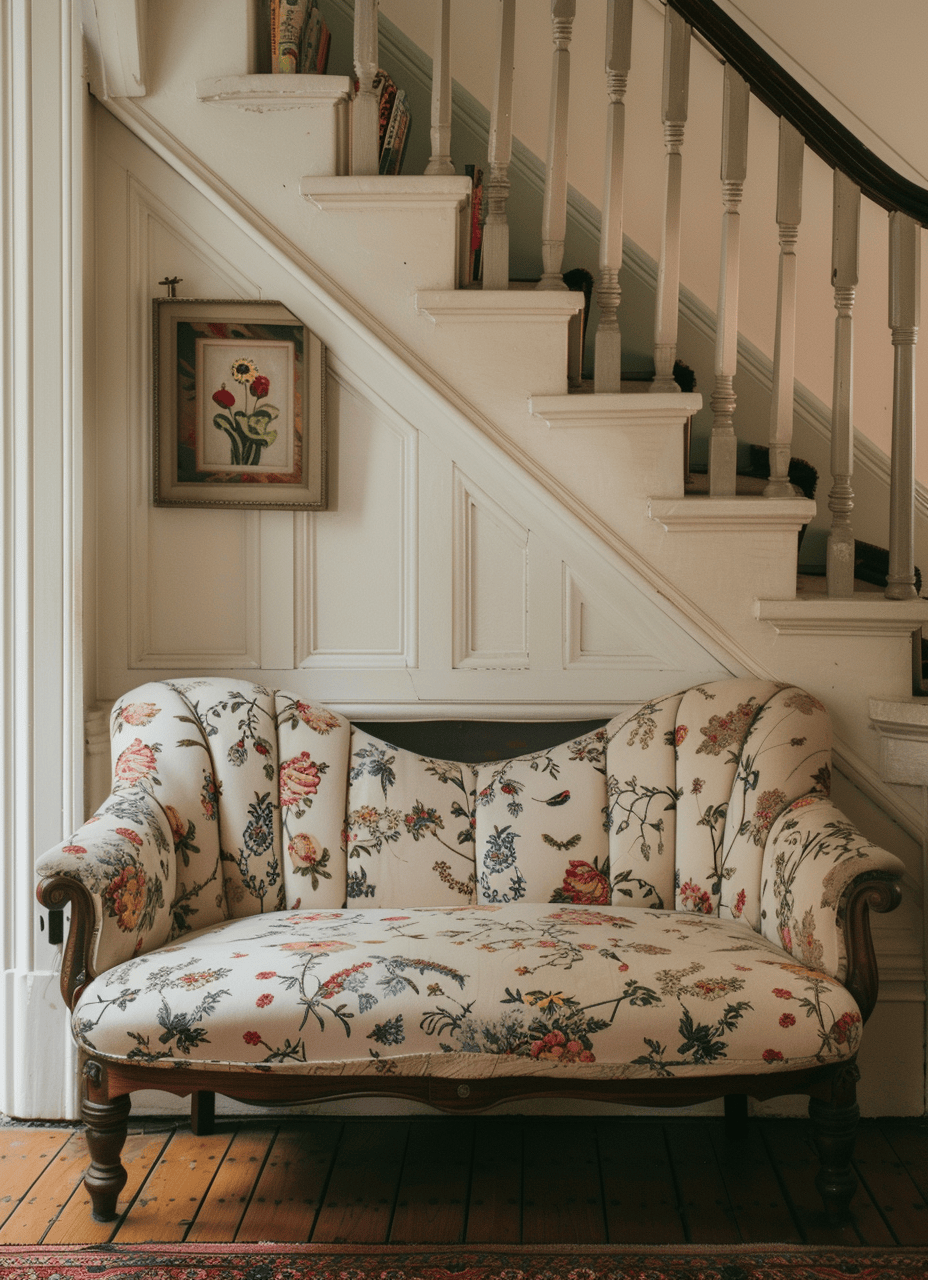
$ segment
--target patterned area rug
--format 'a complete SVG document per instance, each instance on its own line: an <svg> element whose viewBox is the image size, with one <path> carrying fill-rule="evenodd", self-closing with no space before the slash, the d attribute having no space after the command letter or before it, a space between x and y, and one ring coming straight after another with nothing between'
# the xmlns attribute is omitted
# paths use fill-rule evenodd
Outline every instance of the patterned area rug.
<svg viewBox="0 0 928 1280"><path fill-rule="evenodd" d="M637 1247L577 1246L446 1247L289 1245L263 1244L249 1245L212 1245L0 1246L0 1279L38 1280L126 1280L430 1280L923 1280L928 1273L928 1249L818 1248L785 1245L716 1247L688 1246Z"/></svg>

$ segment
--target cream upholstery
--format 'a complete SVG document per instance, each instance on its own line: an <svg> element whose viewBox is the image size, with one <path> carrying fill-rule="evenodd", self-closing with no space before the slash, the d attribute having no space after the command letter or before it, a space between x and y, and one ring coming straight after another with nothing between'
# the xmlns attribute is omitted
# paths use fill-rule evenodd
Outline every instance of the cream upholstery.
<svg viewBox="0 0 928 1280"><path fill-rule="evenodd" d="M93 819L39 862L39 874L79 880L92 895L96 913L89 982L74 1009L74 1035L95 1057L154 1065L314 1073L462 1075L569 1074L617 1078L767 1073L838 1061L857 1051L862 1012L842 983L847 968L840 917L846 890L864 872L893 879L903 870L896 857L869 844L829 802L830 729L824 707L806 692L766 681L732 679L653 701L581 738L516 759L480 765L425 758L371 736L335 713L258 685L206 679L149 684L120 700L113 712L114 791Z"/></svg>

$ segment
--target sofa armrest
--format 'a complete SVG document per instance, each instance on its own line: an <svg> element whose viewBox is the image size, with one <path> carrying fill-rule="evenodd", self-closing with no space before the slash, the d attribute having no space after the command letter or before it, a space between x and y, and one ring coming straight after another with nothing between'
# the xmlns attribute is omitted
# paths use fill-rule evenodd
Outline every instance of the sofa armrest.
<svg viewBox="0 0 928 1280"><path fill-rule="evenodd" d="M70 1006L91 978L125 960L163 944L170 935L177 870L170 823L161 805L137 785L114 792L91 818L68 839L42 855L36 867L40 880L36 895L44 907L58 910L71 903L71 926L65 949L61 979L62 994Z"/></svg>
<svg viewBox="0 0 928 1280"><path fill-rule="evenodd" d="M764 853L761 898L761 931L766 938L779 944L802 965L825 972L842 982L854 995L865 1019L876 1001L878 978L869 925L869 909L885 912L894 909L900 901L899 882L905 865L890 852L870 843L831 801L817 793L797 799L773 823Z"/></svg>

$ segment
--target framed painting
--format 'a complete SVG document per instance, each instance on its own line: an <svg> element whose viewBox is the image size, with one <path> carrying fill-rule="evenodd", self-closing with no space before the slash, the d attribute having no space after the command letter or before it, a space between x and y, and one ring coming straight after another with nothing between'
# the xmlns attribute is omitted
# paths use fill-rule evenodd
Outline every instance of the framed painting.
<svg viewBox="0 0 928 1280"><path fill-rule="evenodd" d="M158 298L153 300L154 504L164 506L321 510L327 506L325 395L325 348L319 339L279 302Z"/></svg>

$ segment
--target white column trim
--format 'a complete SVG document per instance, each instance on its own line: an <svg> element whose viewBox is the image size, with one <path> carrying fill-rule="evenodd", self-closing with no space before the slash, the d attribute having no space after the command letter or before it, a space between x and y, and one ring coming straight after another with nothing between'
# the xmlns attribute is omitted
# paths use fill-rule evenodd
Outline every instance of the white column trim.
<svg viewBox="0 0 928 1280"><path fill-rule="evenodd" d="M5 369L0 474L2 566L0 657L3 711L0 750L5 875L0 943L4 973L0 1012L6 1047L0 1063L0 1110L21 1118L73 1115L73 1053L63 1003L57 989L58 952L40 929L34 870L35 855L64 837L83 816L83 762L81 610L82 434L81 429L82 129L81 36L74 7L66 0L12 0L0 10L0 126L5 167L2 197L3 254L0 263L0 333Z"/></svg>

